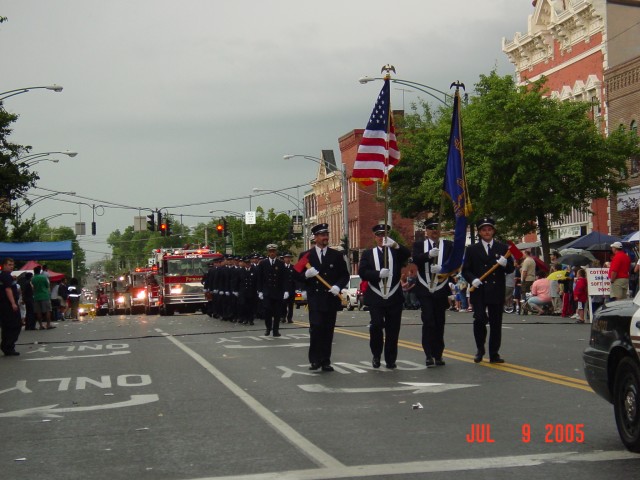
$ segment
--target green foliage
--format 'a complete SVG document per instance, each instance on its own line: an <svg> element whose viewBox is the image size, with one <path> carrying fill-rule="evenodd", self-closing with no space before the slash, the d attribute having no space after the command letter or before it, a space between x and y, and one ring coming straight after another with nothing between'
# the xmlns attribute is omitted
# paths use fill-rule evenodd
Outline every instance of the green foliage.
<svg viewBox="0 0 640 480"><path fill-rule="evenodd" d="M574 208L588 210L591 199L605 197L625 190L626 159L638 153L638 139L633 133L618 129L605 138L588 114L592 105L586 102L563 102L549 97L543 79L526 86L517 86L511 76L501 77L492 72L481 76L475 87L476 94L462 111L465 166L470 195L476 215L492 214L499 222L499 231L505 235L520 236L538 229L546 252L548 248L548 222L560 219ZM437 212L444 174L451 113L442 110L435 119L428 107L423 107L423 112L407 118L402 135L402 162L392 171L393 205L405 215L428 210Z"/></svg>
<svg viewBox="0 0 640 480"><path fill-rule="evenodd" d="M28 167L24 162L20 162L18 158L28 153L30 148L9 142L8 138L12 131L11 125L17 120L18 116L10 113L0 106L0 185L2 186L0 192L0 216L6 218L14 215L14 209L9 207L10 203L18 199L23 199L27 205L29 202L25 196L27 191L34 186L39 177L36 172L30 171Z"/></svg>

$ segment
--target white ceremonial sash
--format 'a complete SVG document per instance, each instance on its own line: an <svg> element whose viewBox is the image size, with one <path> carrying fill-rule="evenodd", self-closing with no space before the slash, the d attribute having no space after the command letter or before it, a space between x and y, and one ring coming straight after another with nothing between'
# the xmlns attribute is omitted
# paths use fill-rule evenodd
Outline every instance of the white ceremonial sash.
<svg viewBox="0 0 640 480"><path fill-rule="evenodd" d="M399 281L390 291L384 294L377 288L372 284L370 283L368 288L371 288L374 293L383 298L386 299L390 297L395 293L401 283ZM393 256L389 250L388 258L390 275L387 279L387 284L393 284L392 280L393 278ZM372 249L372 252L375 266L378 271L381 269L379 260L378 256L377 247ZM384 280L380 280L379 285L383 284Z"/></svg>
<svg viewBox="0 0 640 480"><path fill-rule="evenodd" d="M430 270L430 264L425 262L424 272L420 272L418 269L418 279L421 284L427 288L430 293L434 293L436 291L441 289L448 284L448 276L443 279L441 283L438 281L437 274L436 276L436 281L432 287L432 280ZM442 248L439 248L439 252L438 256L437 265L442 265L444 252L444 242L440 242ZM427 252L428 250L428 240L424 240L424 251Z"/></svg>

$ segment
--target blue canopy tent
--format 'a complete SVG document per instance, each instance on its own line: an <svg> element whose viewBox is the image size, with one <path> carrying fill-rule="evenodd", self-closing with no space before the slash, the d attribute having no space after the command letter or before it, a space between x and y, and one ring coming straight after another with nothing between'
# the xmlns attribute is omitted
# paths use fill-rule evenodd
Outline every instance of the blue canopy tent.
<svg viewBox="0 0 640 480"><path fill-rule="evenodd" d="M591 246L598 244L605 243L612 243L618 241L623 241L620 237L611 236L597 231L592 231L592 232L564 245L563 249L569 248L580 249L586 249Z"/></svg>
<svg viewBox="0 0 640 480"><path fill-rule="evenodd" d="M36 242L8 243L0 242L0 258L9 257L15 260L27 261L30 260L68 260L73 258L72 243L69 239L65 241L47 242Z"/></svg>

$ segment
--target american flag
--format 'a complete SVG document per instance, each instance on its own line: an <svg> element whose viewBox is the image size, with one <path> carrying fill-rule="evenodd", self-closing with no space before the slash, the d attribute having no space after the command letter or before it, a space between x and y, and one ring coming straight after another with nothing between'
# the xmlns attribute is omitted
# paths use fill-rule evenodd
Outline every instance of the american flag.
<svg viewBox="0 0 640 480"><path fill-rule="evenodd" d="M397 145L393 117L390 113L390 80L386 78L377 100L359 146L351 179L366 185L370 185L379 179L386 183L389 171L400 161L400 153Z"/></svg>

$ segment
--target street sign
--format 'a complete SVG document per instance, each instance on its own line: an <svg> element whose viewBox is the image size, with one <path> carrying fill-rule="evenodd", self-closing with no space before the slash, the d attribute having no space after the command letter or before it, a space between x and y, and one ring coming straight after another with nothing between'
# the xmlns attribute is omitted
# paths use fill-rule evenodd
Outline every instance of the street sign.
<svg viewBox="0 0 640 480"><path fill-rule="evenodd" d="M86 233L86 226L84 222L76 222L75 225L75 234L78 235L85 235Z"/></svg>
<svg viewBox="0 0 640 480"><path fill-rule="evenodd" d="M245 214L245 224L250 225L255 225L256 223L256 212L254 211L246 211Z"/></svg>
<svg viewBox="0 0 640 480"><path fill-rule="evenodd" d="M134 216L134 232L145 231L147 231L147 217L145 216Z"/></svg>

